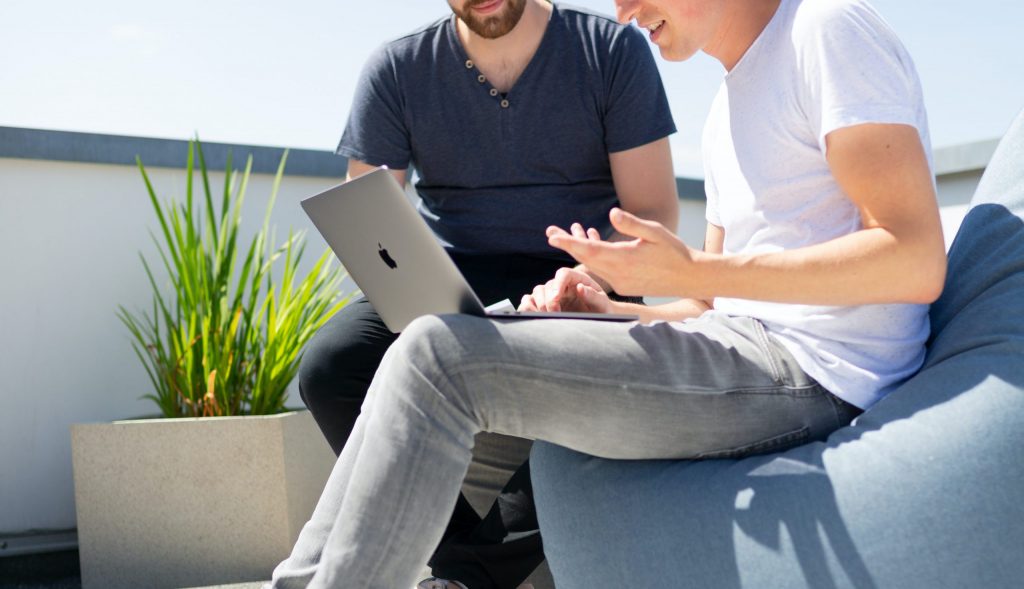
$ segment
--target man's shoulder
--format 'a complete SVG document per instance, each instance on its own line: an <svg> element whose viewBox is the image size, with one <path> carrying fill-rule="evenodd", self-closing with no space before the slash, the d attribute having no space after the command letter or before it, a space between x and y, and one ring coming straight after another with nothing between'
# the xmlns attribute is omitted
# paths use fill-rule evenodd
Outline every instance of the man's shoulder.
<svg viewBox="0 0 1024 589"><path fill-rule="evenodd" d="M847 26L858 22L862 25L865 18L871 19L878 18L871 6L861 0L801 0L796 6L794 12L794 32L797 38L805 36L814 36L825 30L829 30L839 26Z"/></svg>
<svg viewBox="0 0 1024 589"><path fill-rule="evenodd" d="M415 56L421 53L423 48L433 46L439 38L447 35L447 29L451 16L447 15L437 19L400 36L391 39L385 42L379 47L378 52L390 55L399 60Z"/></svg>
<svg viewBox="0 0 1024 589"><path fill-rule="evenodd" d="M644 47L643 38L639 30L628 25L621 25L612 17L588 8L558 3L557 8L557 14L563 28L570 37L574 37L584 41L586 46L591 47L595 45L606 48L628 46Z"/></svg>
<svg viewBox="0 0 1024 589"><path fill-rule="evenodd" d="M610 42L624 35L629 35L633 33L640 33L629 26L620 24L611 16L583 7L558 3L557 8L559 17L569 31L580 36L593 37Z"/></svg>

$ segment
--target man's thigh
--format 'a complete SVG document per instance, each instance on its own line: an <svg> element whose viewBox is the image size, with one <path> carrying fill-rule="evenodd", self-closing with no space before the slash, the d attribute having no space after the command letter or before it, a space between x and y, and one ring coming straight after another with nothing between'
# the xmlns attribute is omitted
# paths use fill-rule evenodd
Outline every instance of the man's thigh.
<svg viewBox="0 0 1024 589"><path fill-rule="evenodd" d="M629 324L564 320L499 321L461 316L446 316L419 323L415 335L423 345L406 351L430 357L425 361L452 383L453 400L474 414L488 431L550 441L588 453L611 458L691 458L718 452L767 450L824 436L839 425L834 398L800 369L793 358L767 336L762 325L755 320L714 315L685 323Z"/></svg>

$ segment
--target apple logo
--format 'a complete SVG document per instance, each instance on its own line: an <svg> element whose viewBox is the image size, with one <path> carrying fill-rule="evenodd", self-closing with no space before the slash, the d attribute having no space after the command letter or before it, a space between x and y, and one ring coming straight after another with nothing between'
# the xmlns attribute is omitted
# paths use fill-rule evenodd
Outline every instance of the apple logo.
<svg viewBox="0 0 1024 589"><path fill-rule="evenodd" d="M389 268L393 269L397 268L397 264L385 248L384 249L380 243L378 243L379 253L380 257Z"/></svg>

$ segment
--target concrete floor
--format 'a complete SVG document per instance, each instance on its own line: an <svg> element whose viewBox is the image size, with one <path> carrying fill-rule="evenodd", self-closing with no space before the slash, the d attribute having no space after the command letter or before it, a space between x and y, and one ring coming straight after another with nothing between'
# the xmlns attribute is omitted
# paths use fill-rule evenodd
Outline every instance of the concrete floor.
<svg viewBox="0 0 1024 589"><path fill-rule="evenodd" d="M61 552L0 558L0 589L81 589L81 583L78 550L70 550ZM260 589L264 582L254 582L206 587L201 589Z"/></svg>

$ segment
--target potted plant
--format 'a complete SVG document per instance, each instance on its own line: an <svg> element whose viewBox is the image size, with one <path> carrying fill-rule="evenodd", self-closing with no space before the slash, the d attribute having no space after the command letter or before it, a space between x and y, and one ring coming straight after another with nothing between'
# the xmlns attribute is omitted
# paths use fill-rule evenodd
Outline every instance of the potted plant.
<svg viewBox="0 0 1024 589"><path fill-rule="evenodd" d="M335 459L307 412L286 411L287 387L296 375L303 346L324 323L351 299L339 290L345 275L326 250L306 275L300 277L299 266L304 250L304 234L292 234L274 246L269 221L288 155L286 151L276 173L261 228L246 240L241 235L241 213L252 168L251 155L242 173L234 171L229 153L223 189L214 196L200 142L189 142L184 202L160 201L140 159L136 159L158 222L158 232L152 233L169 286L163 288L160 273L140 254L153 294L151 310L135 313L121 306L117 314L133 338L132 345L154 388L147 396L159 407L161 418L72 426L74 477L83 586L88 587L183 587L266 579L275 564L285 557L313 508ZM195 198L196 158L203 198Z"/></svg>

